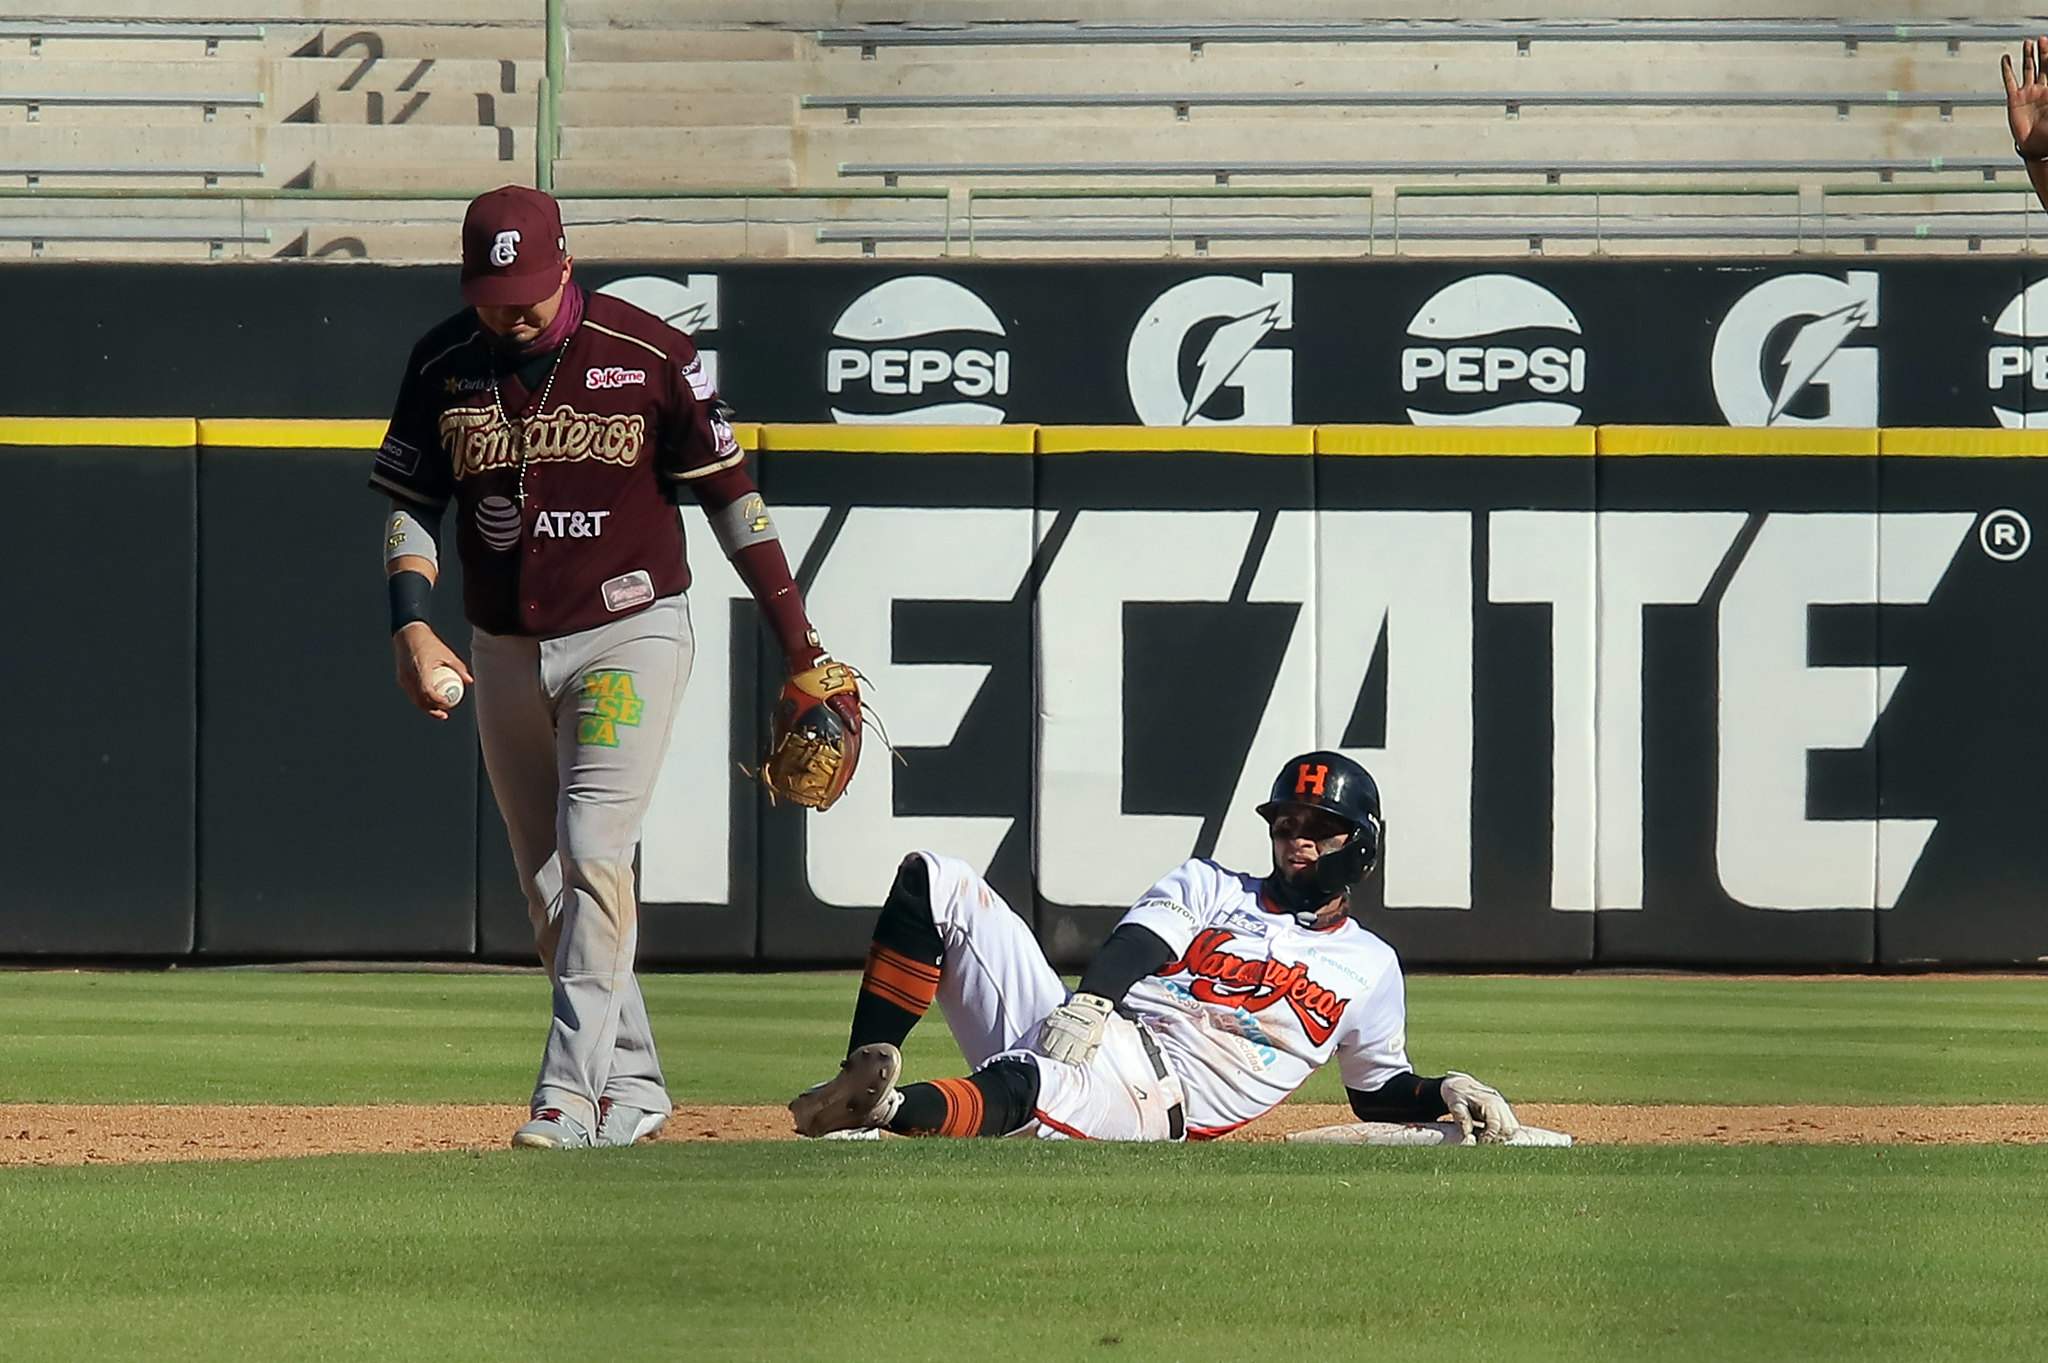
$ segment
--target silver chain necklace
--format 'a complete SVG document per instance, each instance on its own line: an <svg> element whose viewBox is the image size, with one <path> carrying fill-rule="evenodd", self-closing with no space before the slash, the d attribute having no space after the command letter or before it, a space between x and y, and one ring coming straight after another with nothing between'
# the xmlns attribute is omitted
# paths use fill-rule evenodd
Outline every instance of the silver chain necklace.
<svg viewBox="0 0 2048 1363"><path fill-rule="evenodd" d="M526 500L526 473L528 461L528 444L524 427L524 418L514 421L508 416L502 393L503 378L497 373L494 355L491 361L493 398L499 420L509 428L517 455L516 503L523 510ZM540 396L537 410L544 416L553 383L576 331L580 329L580 323L562 343L549 370Z"/></svg>

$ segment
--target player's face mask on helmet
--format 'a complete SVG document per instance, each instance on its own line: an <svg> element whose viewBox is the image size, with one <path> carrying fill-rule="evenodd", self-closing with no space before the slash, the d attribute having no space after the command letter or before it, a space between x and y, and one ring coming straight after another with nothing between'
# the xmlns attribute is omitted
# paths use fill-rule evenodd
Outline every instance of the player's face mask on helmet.
<svg viewBox="0 0 2048 1363"><path fill-rule="evenodd" d="M1360 826L1324 810L1307 806L1277 809L1268 823L1274 842L1273 895L1303 928L1325 926L1341 915L1343 899L1377 867L1382 827L1375 818ZM1325 912L1335 902L1339 908Z"/></svg>

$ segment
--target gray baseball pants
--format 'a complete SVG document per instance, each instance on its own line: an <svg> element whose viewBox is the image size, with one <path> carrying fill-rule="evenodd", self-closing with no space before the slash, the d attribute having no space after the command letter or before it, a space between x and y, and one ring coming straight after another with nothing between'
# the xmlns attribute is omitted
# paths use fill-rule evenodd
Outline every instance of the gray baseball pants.
<svg viewBox="0 0 2048 1363"><path fill-rule="evenodd" d="M474 632L472 665L479 732L486 768L504 820L535 933L536 949L552 980L552 1016L532 1102L533 1110L556 1108L595 1134L599 1098L661 1113L672 1112L642 994L633 973L639 924L633 857L694 656L686 597L678 594L629 617L550 640Z"/></svg>

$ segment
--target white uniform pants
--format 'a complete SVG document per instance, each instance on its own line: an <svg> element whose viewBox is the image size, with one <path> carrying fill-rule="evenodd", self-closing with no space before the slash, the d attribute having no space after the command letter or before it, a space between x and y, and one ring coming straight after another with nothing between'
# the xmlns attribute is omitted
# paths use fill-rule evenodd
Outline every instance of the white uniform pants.
<svg viewBox="0 0 2048 1363"><path fill-rule="evenodd" d="M600 1097L663 1114L671 1110L643 997L633 973L639 921L632 860L694 654L685 598L676 595L626 618L574 634L544 640L474 632L473 651L478 726L486 766L528 904L538 952L552 983L552 1016L532 1102L533 1110L556 1107L594 1133Z"/></svg>
<svg viewBox="0 0 2048 1363"><path fill-rule="evenodd" d="M1172 1074L1161 1080L1139 1036L1137 1023L1113 1015L1095 1057L1085 1067L1053 1060L1033 1050L1040 1023L1068 994L1025 923L970 865L955 858L919 851L928 868L933 915L943 946L942 973L936 1000L972 1070L1001 1059L1019 1058L1037 1067L1041 1085L1035 1113L1019 1134L1113 1140L1171 1140L1169 1109L1183 1101L1180 1083Z"/></svg>

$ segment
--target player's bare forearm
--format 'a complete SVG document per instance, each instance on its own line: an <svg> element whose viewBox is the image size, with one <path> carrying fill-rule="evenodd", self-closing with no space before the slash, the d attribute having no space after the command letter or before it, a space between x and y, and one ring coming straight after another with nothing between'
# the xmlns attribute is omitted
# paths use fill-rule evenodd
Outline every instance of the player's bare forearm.
<svg viewBox="0 0 2048 1363"><path fill-rule="evenodd" d="M433 560L418 555L402 555L387 562L387 576L394 576L402 572L417 572L425 578L430 587L438 582L438 564Z"/></svg>
<svg viewBox="0 0 2048 1363"><path fill-rule="evenodd" d="M2048 211L2048 160L2027 160L2023 162L2030 182L2045 211Z"/></svg>

